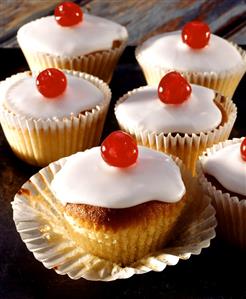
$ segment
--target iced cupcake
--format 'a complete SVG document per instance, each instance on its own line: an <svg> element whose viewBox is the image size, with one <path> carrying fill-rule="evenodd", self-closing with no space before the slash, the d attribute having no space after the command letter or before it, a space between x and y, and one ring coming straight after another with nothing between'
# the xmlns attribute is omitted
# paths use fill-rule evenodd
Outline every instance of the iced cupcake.
<svg viewBox="0 0 246 299"><path fill-rule="evenodd" d="M70 155L75 152L89 148L99 143L101 134L111 97L111 93L107 84L97 78L87 74L73 71L62 71L53 68L43 71L38 75L30 72L26 72L15 75L7 79L1 83L0 109L0 118L2 127L5 135L14 153L21 159L33 165L43 166L62 157Z"/></svg>
<svg viewBox="0 0 246 299"><path fill-rule="evenodd" d="M182 73L189 82L205 86L215 90L221 94L227 96L232 97L236 88L246 69L246 57L245 52L237 46L218 36L211 34L207 24L197 21L193 21L185 25L182 31L170 32L154 36L147 40L136 49L136 57L143 71L148 84L153 85L157 85L162 77L169 71L174 70Z"/></svg>
<svg viewBox="0 0 246 299"><path fill-rule="evenodd" d="M218 222L218 232L223 238L242 248L246 249L246 138L227 140L209 149L200 157L197 168L199 179L202 184L204 191L212 198L212 202L216 210L216 215Z"/></svg>
<svg viewBox="0 0 246 299"><path fill-rule="evenodd" d="M51 187L56 197L64 206L64 214L71 227L72 233L87 252L120 265L128 265L161 248L169 241L176 223L187 201L186 190L179 168L169 156L163 154L144 147L137 147L135 142L129 135L117 130L107 137L102 144L101 148L97 147L70 157L62 168L54 177Z"/></svg>
<svg viewBox="0 0 246 299"><path fill-rule="evenodd" d="M20 28L17 34L17 40L23 52L32 71L39 71L49 67L54 67L63 69L67 69L85 72L94 75L108 83L111 79L113 72L118 60L126 45L128 37L126 28L116 23L106 19L84 13L79 6L74 3L68 2L64 2L55 8L54 16L50 16L41 18L26 24Z"/></svg>
<svg viewBox="0 0 246 299"><path fill-rule="evenodd" d="M187 259L193 254L199 254L202 248L208 247L211 239L215 236L214 229L216 224L215 217L215 212L210 203L209 197L204 196L196 178L192 177L178 158L173 158L165 154L137 145L129 134L118 131L112 133L105 139L100 147L96 147L53 162L32 177L18 191L12 204L13 208L13 215L17 230L26 244L28 249L33 252L35 257L47 267L53 269L60 274L68 274L70 278L75 279L82 277L92 280L113 280L151 271L161 271L168 265L175 265L179 259Z"/></svg>
<svg viewBox="0 0 246 299"><path fill-rule="evenodd" d="M231 100L216 93L212 90L202 86L190 84L177 72L170 72L161 79L158 88L150 86L141 87L125 94L116 104L115 109L115 114L118 122L121 129L129 133L134 137L138 144L161 151L169 153L182 159L186 166L193 172L195 171L195 166L198 156L207 148L218 142L228 139L230 133L236 118L236 108Z"/></svg>

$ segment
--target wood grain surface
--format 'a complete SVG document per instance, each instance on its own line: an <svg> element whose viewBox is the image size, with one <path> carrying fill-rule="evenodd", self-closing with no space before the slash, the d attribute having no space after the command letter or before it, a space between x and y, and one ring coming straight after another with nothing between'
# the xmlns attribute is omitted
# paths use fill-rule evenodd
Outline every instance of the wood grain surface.
<svg viewBox="0 0 246 299"><path fill-rule="evenodd" d="M142 0L112 1L107 1L95 0L90 2L89 6L92 14L99 15L109 18L126 26L130 34L129 44L135 45L149 37L159 33L181 29L186 22L195 19L205 20L210 26L211 30L215 32L219 31L221 27L230 27L231 23L240 18L246 14L246 3L242 0L156 0L150 0L146 1ZM245 18L244 20L244 26L246 25Z"/></svg>
<svg viewBox="0 0 246 299"><path fill-rule="evenodd" d="M1 20L4 24L2 34L4 35L13 29L18 27L24 22L28 19L33 19L34 17L38 17L38 15L43 15L48 12L60 2L59 0L55 0L51 1L47 0L38 1L32 0L1 0Z"/></svg>
<svg viewBox="0 0 246 299"><path fill-rule="evenodd" d="M19 27L30 21L53 13L55 6L63 1L59 0L0 0L0 43L12 46L17 45L15 36L17 31ZM81 5L85 5L89 0L81 0L79 1L74 1Z"/></svg>
<svg viewBox="0 0 246 299"><path fill-rule="evenodd" d="M186 22L195 19L205 20L210 26L212 31L222 36L224 36L241 44L246 44L246 4L245 0L147 0L81 0L74 1L81 5L85 11L113 20L127 27L129 34L129 45L136 45L147 38L158 33L180 29ZM52 13L59 0L0 0L0 46L5 47L12 47L17 46L15 35L19 27L29 21Z"/></svg>

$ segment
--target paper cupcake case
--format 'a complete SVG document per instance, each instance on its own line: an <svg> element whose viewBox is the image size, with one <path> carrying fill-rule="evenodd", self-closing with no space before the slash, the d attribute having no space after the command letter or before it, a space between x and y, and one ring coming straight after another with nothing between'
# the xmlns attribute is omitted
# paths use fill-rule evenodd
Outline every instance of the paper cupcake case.
<svg viewBox="0 0 246 299"><path fill-rule="evenodd" d="M65 73L71 74L85 79L97 86L104 93L104 100L101 104L88 111L83 112L78 115L72 115L62 118L42 119L26 118L25 116L17 115L3 107L0 110L0 118L2 127L7 140L15 154L21 159L33 165L44 166L62 157L70 155L78 151L81 151L99 144L100 139L103 127L111 97L111 92L107 85L102 81L97 78L87 74L73 71L65 71ZM28 72L18 74L9 78L7 82L13 82L27 76Z"/></svg>
<svg viewBox="0 0 246 299"><path fill-rule="evenodd" d="M70 278L75 279L84 278L90 280L96 280L109 281L119 279L128 278L135 274L142 274L151 271L161 271L168 265L176 265L180 259L187 259L193 254L200 254L201 250L209 246L211 239L215 237L215 230L216 222L214 209L210 203L210 198L204 195L196 179L191 177L190 173L184 168L180 160L176 158L176 162L181 168L182 176L186 186L190 199L176 229L173 240L166 247L161 250L143 258L127 267L122 267L119 265L92 255L84 250L77 241L72 239L72 234L69 233L68 224L64 218L63 211L61 204L53 194L50 185L54 176L66 162L66 157L58 161L54 162L36 174L27 181L17 193L12 203L14 220L16 228L27 247L34 255L36 259L43 263L46 268L55 270L59 274L67 274Z"/></svg>
<svg viewBox="0 0 246 299"><path fill-rule="evenodd" d="M215 101L221 105L226 113L228 118L226 122L215 129L205 133L201 132L200 134L176 134L170 133L166 134L162 133L157 133L146 130L141 130L137 128L131 127L123 120L117 112L117 106L124 101L130 96L149 87L141 87L129 92L119 99L115 107L115 114L119 125L122 130L132 135L139 145L142 145L153 149L171 154L180 158L190 171L195 175L196 161L201 153L207 148L212 146L212 145L228 139L237 115L237 109L234 103L228 98L221 96L217 93Z"/></svg>
<svg viewBox="0 0 246 299"><path fill-rule="evenodd" d="M188 71L184 72L177 69L168 69L162 66L151 65L151 62L146 62L141 54L141 47L137 47L136 50L135 55L138 62L141 67L148 85L158 85L162 77L167 73L171 71L177 71L181 73L190 83L201 85L215 90L221 94L225 96L232 97L238 85L246 70L246 53L243 49L232 43L237 50L240 54L242 58L242 63L234 68L223 72L196 72Z"/></svg>
<svg viewBox="0 0 246 299"><path fill-rule="evenodd" d="M112 75L118 61L127 44L127 40L123 40L120 47L114 49L104 50L81 56L70 57L66 56L57 56L45 53L37 52L33 52L26 48L21 48L27 61L29 66L32 71L40 71L51 67L63 69L73 70L87 73L95 76L107 83L111 82Z"/></svg>
<svg viewBox="0 0 246 299"><path fill-rule="evenodd" d="M229 193L222 193L222 191L215 188L207 179L203 173L202 168L201 161L203 157L213 155L217 151L223 148L228 145L237 143L242 142L243 138L239 139L235 138L235 139L226 141L214 146L206 151L200 158L197 164L197 171L200 183L202 184L203 189L212 199L212 203L216 210L216 217L218 221L218 225L217 230L218 234L224 239L242 249L246 249L246 198L240 201L238 197L231 197Z"/></svg>

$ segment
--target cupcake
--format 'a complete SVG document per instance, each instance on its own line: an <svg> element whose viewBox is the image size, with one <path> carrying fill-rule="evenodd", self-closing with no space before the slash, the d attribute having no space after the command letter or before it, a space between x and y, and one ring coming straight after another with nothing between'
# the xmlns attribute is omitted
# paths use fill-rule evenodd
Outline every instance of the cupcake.
<svg viewBox="0 0 246 299"><path fill-rule="evenodd" d="M128 265L145 256L160 249L169 241L176 222L185 206L187 200L185 188L179 168L170 157L144 147L137 147L134 140L128 135L119 131L111 133L103 142L101 147L96 147L85 152L80 152L68 159L64 166L54 177L51 187L56 197L64 206L64 212L65 218L71 227L71 232L85 250L91 254L121 265Z"/></svg>
<svg viewBox="0 0 246 299"><path fill-rule="evenodd" d="M177 156L182 159L185 165L194 173L197 158L206 148L211 146L216 143L228 139L230 133L236 118L236 108L231 100L214 92L214 91L205 87L188 83L178 72L170 72L163 77L159 84L158 88L151 86L140 87L126 94L117 101L115 108L115 114L118 122L121 129L131 134L135 139L139 145L142 145Z"/></svg>
<svg viewBox="0 0 246 299"><path fill-rule="evenodd" d="M101 280L108 281L148 272L152 270L161 271L168 265L175 265L179 259L187 259L193 254L199 254L202 248L208 247L211 239L215 236L214 229L216 225L215 212L210 203L210 197L204 196L196 178L192 178L191 174L187 171L180 160L150 149L136 145L135 141L127 134L117 130L107 137L100 146L61 159L52 163L38 172L25 183L17 193L13 202L13 215L17 230L26 244L28 249L33 252L35 257L49 269L53 269L60 274L68 274L70 278L75 279L82 277L91 280Z"/></svg>
<svg viewBox="0 0 246 299"><path fill-rule="evenodd" d="M199 178L205 192L212 198L212 202L216 210L216 215L218 222L218 231L219 235L233 244L243 249L246 249L246 138L230 140L220 143L209 149L200 157L198 164L197 170Z"/></svg>
<svg viewBox="0 0 246 299"><path fill-rule="evenodd" d="M6 138L15 154L21 159L33 165L42 166L60 158L91 147L99 143L111 96L111 92L107 84L97 78L87 74L73 71L62 71L52 68L43 71L39 74L28 72L20 73L9 78L1 83L0 108L0 120Z"/></svg>
<svg viewBox="0 0 246 299"><path fill-rule="evenodd" d="M147 83L151 85L157 85L162 77L168 72L174 70L182 73L189 82L205 86L215 90L221 94L227 96L232 97L237 86L246 70L246 56L244 51L236 45L218 36L211 34L207 24L197 21L193 21L185 25L182 31L170 32L154 36L147 40L136 49L136 57L144 73Z"/></svg>
<svg viewBox="0 0 246 299"><path fill-rule="evenodd" d="M26 24L19 29L17 35L18 42L23 52L32 71L39 71L51 67L80 71L88 73L98 77L106 82L110 82L113 72L118 60L126 45L128 36L126 28L112 21L99 17L83 13L80 7L74 3L68 2L64 2L55 8L54 16L49 16L41 18Z"/></svg>

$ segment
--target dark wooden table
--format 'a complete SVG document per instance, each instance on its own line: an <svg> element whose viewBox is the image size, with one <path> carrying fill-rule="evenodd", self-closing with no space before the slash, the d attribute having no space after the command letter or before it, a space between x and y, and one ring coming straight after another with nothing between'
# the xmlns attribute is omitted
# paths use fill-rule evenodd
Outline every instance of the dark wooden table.
<svg viewBox="0 0 246 299"><path fill-rule="evenodd" d="M125 26L129 33L129 45L135 45L152 35L163 32L177 30L183 27L186 22L196 19L203 20L209 24L212 32L225 36L229 39L237 43L246 44L246 4L245 0L123 0L72 0L82 7L85 12L104 17L117 22ZM0 0L0 46L5 47L10 47L17 46L16 37L16 32L20 26L34 19L53 13L55 6L62 1L58 0Z"/></svg>
<svg viewBox="0 0 246 299"><path fill-rule="evenodd" d="M129 279L116 281L107 283L103 282L93 282L82 279L74 281L65 276L60 276L52 270L48 270L32 256L16 231L12 217L12 209L10 203L20 186L39 169L31 167L17 159L12 153L1 131L0 133L0 271L0 299L63 298L188 298L246 298L245 270L246 266L245 252L242 252L217 238L212 241L210 248L204 249L199 256L192 256L188 261L181 261L175 266L168 267L161 273L152 272L144 275L136 275ZM134 58L134 48L128 46L116 70L113 80L110 85L113 93L113 97L104 132L104 136L118 127L113 114L113 106L118 97L127 91L145 84L144 78ZM0 79L20 71L27 69L26 63L19 49L0 49L0 57L1 65ZM232 135L237 137L246 135L246 121L245 117L246 105L245 95L246 91L246 77L244 77L234 97L239 110L238 117Z"/></svg>

